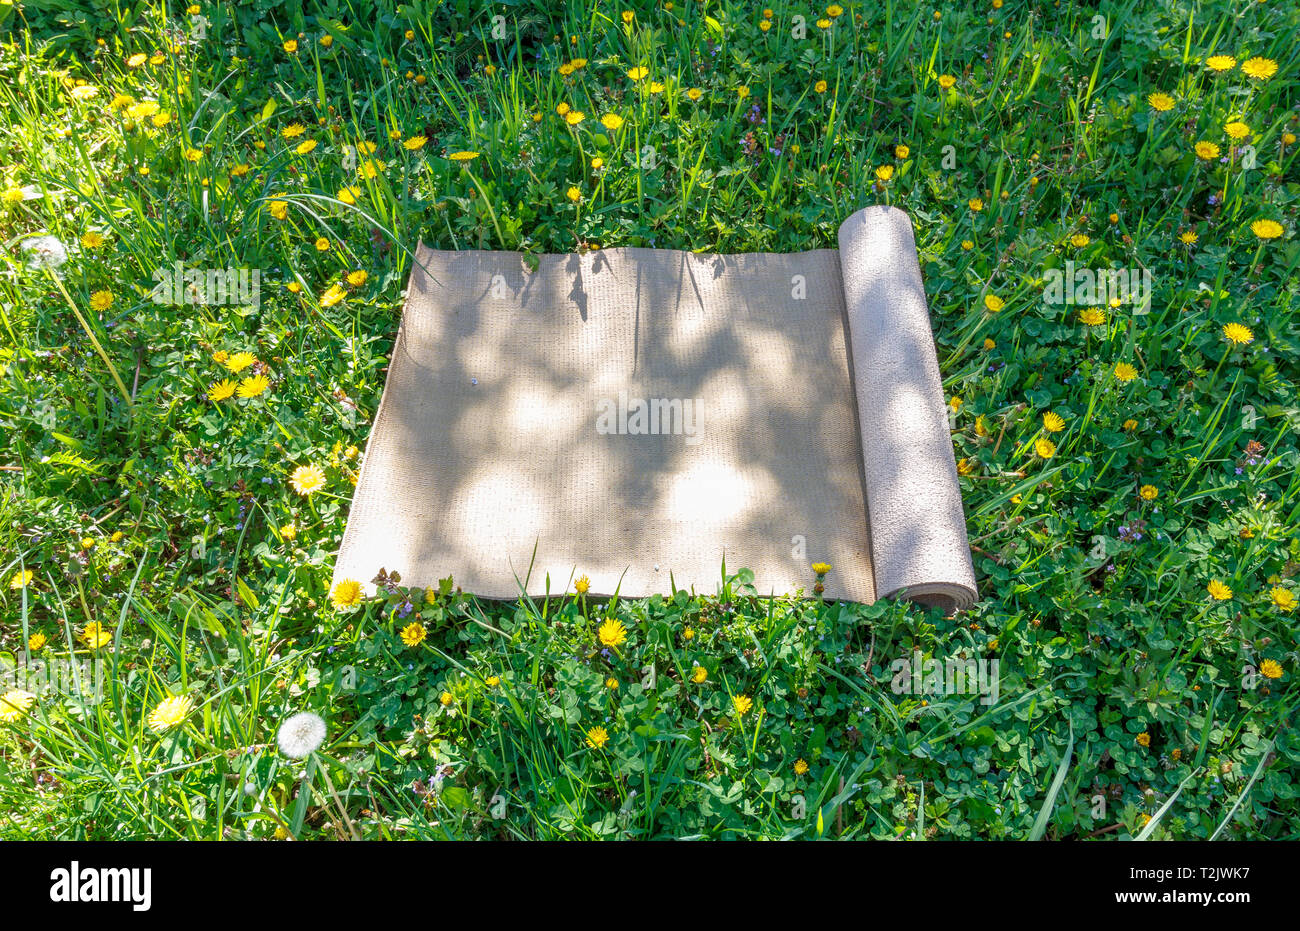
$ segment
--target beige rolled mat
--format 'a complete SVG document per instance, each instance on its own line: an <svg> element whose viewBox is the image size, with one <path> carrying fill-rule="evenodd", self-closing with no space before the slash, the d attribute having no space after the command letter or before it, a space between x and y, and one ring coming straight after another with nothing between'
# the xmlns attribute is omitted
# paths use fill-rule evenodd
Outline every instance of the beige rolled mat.
<svg viewBox="0 0 1300 931"><path fill-rule="evenodd" d="M490 599L562 593L585 574L592 594L638 597L682 588L712 594L726 572L750 568L759 594L812 593L814 561L833 565L824 583L826 597L866 603L899 596L950 609L970 606L976 591L939 369L909 217L897 208L869 207L852 214L839 230L839 248L798 253L717 255L633 247L540 257L531 271L519 252L417 250L383 396L367 448L333 579L370 583L380 569L401 572L403 585L431 586L450 574L464 590Z"/></svg>

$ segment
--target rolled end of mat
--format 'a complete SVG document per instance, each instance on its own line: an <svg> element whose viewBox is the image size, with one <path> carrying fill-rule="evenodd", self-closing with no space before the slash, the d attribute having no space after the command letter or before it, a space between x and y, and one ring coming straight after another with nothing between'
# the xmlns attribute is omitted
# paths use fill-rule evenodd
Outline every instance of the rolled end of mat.
<svg viewBox="0 0 1300 931"><path fill-rule="evenodd" d="M864 474L876 589L879 597L908 599L950 611L971 606L977 594L943 390L910 218L897 208L874 206L853 213L840 227L839 237L853 378L864 454Z"/></svg>

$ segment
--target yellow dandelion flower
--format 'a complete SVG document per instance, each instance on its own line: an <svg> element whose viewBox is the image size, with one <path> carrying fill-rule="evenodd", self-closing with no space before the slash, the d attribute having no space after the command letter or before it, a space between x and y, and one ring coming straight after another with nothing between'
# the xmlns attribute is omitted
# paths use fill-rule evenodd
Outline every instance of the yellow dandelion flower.
<svg viewBox="0 0 1300 931"><path fill-rule="evenodd" d="M317 146L317 141L313 139L308 139L300 143L294 150L296 154L301 155L307 154L314 150Z"/></svg>
<svg viewBox="0 0 1300 931"><path fill-rule="evenodd" d="M1233 140L1240 140L1246 138L1250 133L1250 129L1248 125L1240 120L1228 122L1224 128L1225 133Z"/></svg>
<svg viewBox="0 0 1300 931"><path fill-rule="evenodd" d="M619 129L623 126L625 121L623 117L614 113L608 113L600 118L601 124L607 129L611 131L615 131Z"/></svg>
<svg viewBox="0 0 1300 931"><path fill-rule="evenodd" d="M1125 362L1119 362L1114 369L1114 374L1117 380L1123 383L1131 381L1137 377L1138 373L1136 368L1130 364Z"/></svg>
<svg viewBox="0 0 1300 931"><path fill-rule="evenodd" d="M47 644L48 640L47 636L41 632L35 632L29 637L28 644L29 651L34 653L40 651Z"/></svg>
<svg viewBox="0 0 1300 931"><path fill-rule="evenodd" d="M427 143L428 139L424 136L414 136L403 141L403 147L410 151L416 151L424 147Z"/></svg>
<svg viewBox="0 0 1300 931"><path fill-rule="evenodd" d="M814 573L819 576L824 576L833 570L830 564L823 562L816 562L811 565L811 568Z"/></svg>
<svg viewBox="0 0 1300 931"><path fill-rule="evenodd" d="M1046 438L1038 438L1034 444L1034 448L1037 455L1044 459L1052 459L1056 452L1056 445Z"/></svg>
<svg viewBox="0 0 1300 931"><path fill-rule="evenodd" d="M875 169L875 175L877 179L883 182L887 182L892 179L894 172L894 166L890 165L881 165Z"/></svg>
<svg viewBox="0 0 1300 931"><path fill-rule="evenodd" d="M606 746L609 741L609 737L608 733L604 727L599 725L591 728L586 732L585 737L587 746L593 749L600 749Z"/></svg>
<svg viewBox="0 0 1300 931"><path fill-rule="evenodd" d="M809 764L801 758L796 760L793 766L793 770L795 774L801 776L806 774L809 770Z"/></svg>
<svg viewBox="0 0 1300 931"><path fill-rule="evenodd" d="M93 293L90 298L90 304L92 308L97 311L103 311L109 309L114 302L114 296L112 292L107 290L100 290Z"/></svg>
<svg viewBox="0 0 1300 931"><path fill-rule="evenodd" d="M1259 670L1262 676L1268 679L1273 680L1281 678L1284 672L1282 666L1275 660L1270 658L1262 661Z"/></svg>
<svg viewBox="0 0 1300 931"><path fill-rule="evenodd" d="M691 679L692 683L697 684L702 684L707 680L708 676L707 670L704 666L695 665L692 670Z"/></svg>
<svg viewBox="0 0 1300 931"><path fill-rule="evenodd" d="M588 576L584 575L578 578L575 583L575 590L580 595L584 595L589 591L590 583Z"/></svg>
<svg viewBox="0 0 1300 931"><path fill-rule="evenodd" d="M17 570L11 577L9 584L10 590L20 590L30 584L33 578L33 570Z"/></svg>
<svg viewBox="0 0 1300 931"><path fill-rule="evenodd" d="M1222 328L1223 337L1232 344L1241 345L1247 344L1253 341L1254 337L1252 331L1241 323L1233 323L1225 324Z"/></svg>
<svg viewBox="0 0 1300 931"><path fill-rule="evenodd" d="M368 279L368 273L364 270L356 270L351 272L345 277L348 284L354 287L360 287L364 285Z"/></svg>
<svg viewBox="0 0 1300 931"><path fill-rule="evenodd" d="M270 380L265 374L258 374L244 378L240 383L237 390L238 396L246 399L258 396L265 392L270 386Z"/></svg>
<svg viewBox="0 0 1300 931"><path fill-rule="evenodd" d="M1219 580L1215 579L1208 583L1207 587L1207 591L1213 600L1220 601L1225 601L1231 599L1233 595L1232 589Z"/></svg>
<svg viewBox="0 0 1300 931"><path fill-rule="evenodd" d="M414 648L424 641L427 635L427 631L423 624L416 622L412 622L403 628L400 633L400 637L405 646L409 648Z"/></svg>
<svg viewBox="0 0 1300 931"><path fill-rule="evenodd" d="M151 730L160 734L181 725L193 710L193 700L188 694L179 696L170 696L158 703L148 716L147 723Z"/></svg>
<svg viewBox="0 0 1300 931"><path fill-rule="evenodd" d="M352 186L339 189L336 195L337 199L347 205L355 205L361 194L360 188Z"/></svg>
<svg viewBox="0 0 1300 931"><path fill-rule="evenodd" d="M1005 306L1005 301L999 296L992 294L986 294L983 301L984 305L989 312L996 313L1002 310Z"/></svg>
<svg viewBox="0 0 1300 931"><path fill-rule="evenodd" d="M1281 224L1274 220L1270 219L1262 219L1252 222L1250 229L1260 240L1270 240L1278 238L1283 234L1284 230Z"/></svg>
<svg viewBox="0 0 1300 931"><path fill-rule="evenodd" d="M336 283L332 285L321 295L319 303L323 307L330 307L336 305L346 297L346 290Z"/></svg>
<svg viewBox="0 0 1300 931"><path fill-rule="evenodd" d="M598 639L606 648L614 648L624 643L627 637L627 630L623 624L612 618L607 618L598 630Z"/></svg>
<svg viewBox="0 0 1300 931"><path fill-rule="evenodd" d="M449 154L447 158L454 161L466 162L478 157L480 153L471 151L457 151Z"/></svg>
<svg viewBox="0 0 1300 931"><path fill-rule="evenodd" d="M298 42L294 39L291 39L284 41L283 46L284 51L291 54L296 53L298 49Z"/></svg>
<svg viewBox="0 0 1300 931"><path fill-rule="evenodd" d="M1198 141L1193 148L1195 153L1201 160L1211 160L1219 156L1220 150L1217 144L1207 141Z"/></svg>
<svg viewBox="0 0 1300 931"><path fill-rule="evenodd" d="M1242 66L1242 72L1252 78L1259 80L1265 80L1273 76L1278 71L1278 63L1272 59L1256 56L1245 61Z"/></svg>
<svg viewBox="0 0 1300 931"><path fill-rule="evenodd" d="M1288 612L1294 610L1297 604L1297 596L1291 590L1278 586L1274 586L1270 591L1270 600L1274 607L1280 610Z"/></svg>
<svg viewBox="0 0 1300 931"><path fill-rule="evenodd" d="M256 358L252 353L246 352L239 352L230 356L223 361L225 365L232 373L238 373L249 367L257 362Z"/></svg>
<svg viewBox="0 0 1300 931"><path fill-rule="evenodd" d="M1166 112L1172 109L1175 105L1175 101L1173 97L1162 92L1154 92L1148 95L1147 100L1150 107L1158 112Z"/></svg>
<svg viewBox="0 0 1300 931"><path fill-rule="evenodd" d="M270 201L268 205L269 211L274 218L280 220L287 219L288 201L275 199Z"/></svg>
<svg viewBox="0 0 1300 931"><path fill-rule="evenodd" d="M1065 428L1065 422L1063 418L1054 412L1049 412L1044 413L1042 420L1044 429L1050 433L1062 432Z"/></svg>
<svg viewBox="0 0 1300 931"><path fill-rule="evenodd" d="M352 608L359 604L363 597L361 583L352 579L341 579L332 589L330 595L331 603L335 609L340 610Z"/></svg>
<svg viewBox="0 0 1300 931"><path fill-rule="evenodd" d="M324 472L318 465L308 464L296 468L291 475L289 481L294 491L301 495L307 496L324 487L327 480Z"/></svg>
<svg viewBox="0 0 1300 931"><path fill-rule="evenodd" d="M937 80L940 87L946 90L950 89L955 85L956 81L955 77L949 74L941 74Z"/></svg>
<svg viewBox="0 0 1300 931"><path fill-rule="evenodd" d="M210 401L219 402L230 398L235 392L237 387L235 382L229 379L225 379L212 382L207 391L206 396Z"/></svg>
<svg viewBox="0 0 1300 931"><path fill-rule="evenodd" d="M32 693L22 689L10 689L0 696L0 722L11 724L21 720L28 712L36 701L36 696Z"/></svg>
<svg viewBox="0 0 1300 931"><path fill-rule="evenodd" d="M738 717L743 717L752 709L752 699L745 695L738 695L732 697L733 710Z"/></svg>
<svg viewBox="0 0 1300 931"><path fill-rule="evenodd" d="M627 76L634 81L641 81L650 74L647 68L638 66L631 69L627 72Z"/></svg>
<svg viewBox="0 0 1300 931"><path fill-rule="evenodd" d="M566 195L570 201L576 203L582 199L582 192L577 186L570 186L567 190Z"/></svg>
<svg viewBox="0 0 1300 931"><path fill-rule="evenodd" d="M1092 326L1098 326L1103 325L1106 321L1105 311L1100 308L1085 308L1079 312L1080 319L1085 325Z"/></svg>
<svg viewBox="0 0 1300 931"><path fill-rule="evenodd" d="M1216 72L1221 73L1230 70L1236 66L1236 59L1229 55L1216 55L1207 59L1205 63L1207 67Z"/></svg>
<svg viewBox="0 0 1300 931"><path fill-rule="evenodd" d="M1142 499L1148 501L1153 500L1158 496L1159 492L1155 486L1148 484L1144 484L1139 490L1139 494Z"/></svg>
<svg viewBox="0 0 1300 931"><path fill-rule="evenodd" d="M82 631L80 636L83 642L92 649L97 649L106 646L112 642L113 633L97 622L90 622Z"/></svg>

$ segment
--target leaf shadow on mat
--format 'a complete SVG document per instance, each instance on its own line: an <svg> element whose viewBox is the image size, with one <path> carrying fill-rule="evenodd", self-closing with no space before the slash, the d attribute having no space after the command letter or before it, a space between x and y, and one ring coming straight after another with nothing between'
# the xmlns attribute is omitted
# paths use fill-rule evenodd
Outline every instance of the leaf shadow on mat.
<svg viewBox="0 0 1300 931"><path fill-rule="evenodd" d="M836 567L827 581L828 597L874 601L857 407L850 369L838 251L709 256L628 247L572 256L544 256L530 273L517 253L420 251L426 272L417 266L337 570L366 581L381 567L399 570L408 585L426 586L451 573L465 590L490 598L514 598L537 546L528 593L562 592L573 574L587 574L594 594L636 596L668 591L670 570L679 586L714 591L724 553L729 569L749 567L761 593L812 589L811 561L825 560ZM628 424L636 399L662 399L660 432L637 435ZM612 433L598 430L600 411L614 411ZM921 546L925 529L913 527L907 539Z"/></svg>

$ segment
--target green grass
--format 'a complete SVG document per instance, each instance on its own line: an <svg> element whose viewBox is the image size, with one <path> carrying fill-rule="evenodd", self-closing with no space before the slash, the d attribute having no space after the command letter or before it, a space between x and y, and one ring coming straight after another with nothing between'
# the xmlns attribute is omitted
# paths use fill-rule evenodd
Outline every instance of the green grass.
<svg viewBox="0 0 1300 931"><path fill-rule="evenodd" d="M0 282L0 647L10 662L41 659L91 677L0 716L0 829L5 838L662 838L1296 838L1299 524L1296 237L1299 14L1287 3L1059 3L1047 8L848 4L821 29L818 8L774 3L768 32L761 7L728 2L536 4L275 2L200 5L204 23L156 3L28 3L0 8L0 236L6 247ZM633 245L732 252L830 248L844 216L883 201L913 215L945 382L982 601L954 619L902 604L836 605L799 597L758 598L739 567L720 568L717 590L597 602L575 594L575 579L549 579L555 598L487 604L448 585L335 608L328 585L416 244L546 253ZM1043 291L1064 265L1149 270L1155 293L1147 315L1121 303L1092 326ZM999 661L998 695L898 693L891 663L913 654ZM153 302L155 270L260 269L260 303L243 307ZM326 719L327 739L305 762L279 752L279 723L302 710ZM169 694L192 699L185 723L156 733L147 716ZM22 242L56 236L69 258L55 270L30 261ZM267 376L255 398L207 399L215 382ZM314 463L327 479L310 497L294 493L289 474ZM597 632L608 617L624 625L626 641L603 653ZM413 649L398 634L417 618L429 635ZM220 360L243 351L258 360L235 375ZM1276 63L1269 77L1242 70L1256 56ZM1252 342L1226 341L1225 324L1248 326ZM84 633L94 623L112 638L93 648ZM1260 219L1281 224L1276 239L1251 230Z"/></svg>

